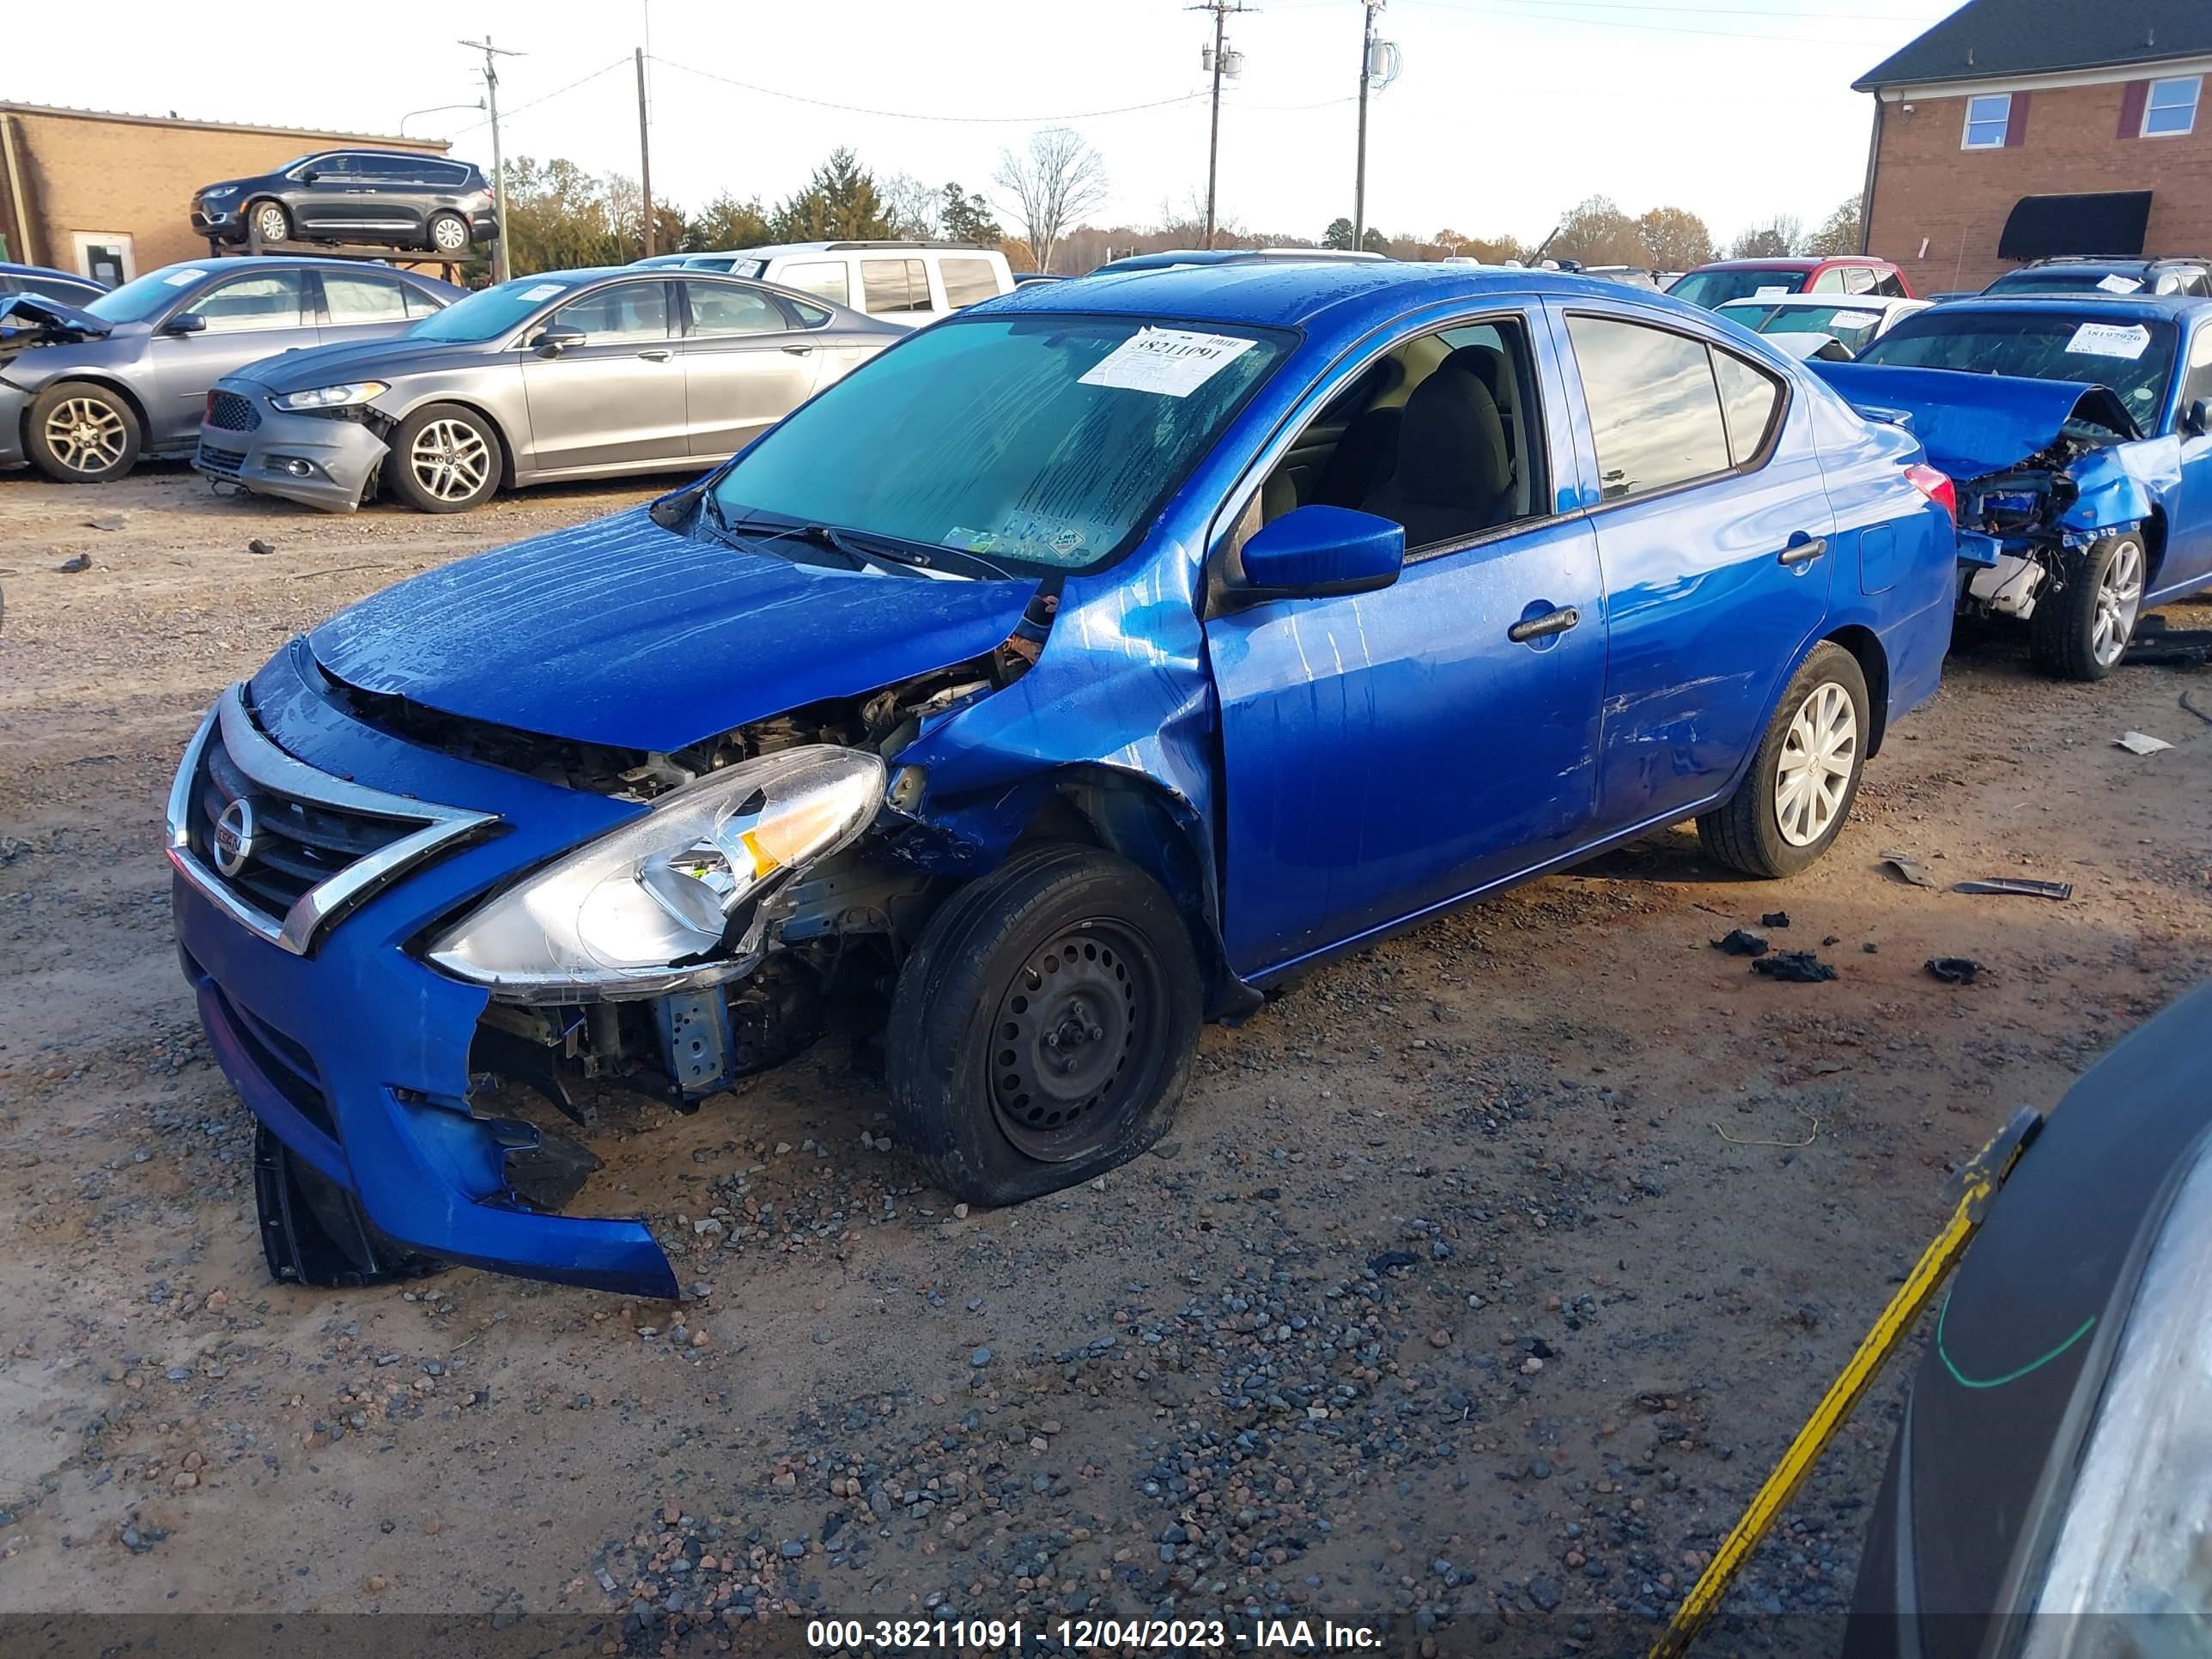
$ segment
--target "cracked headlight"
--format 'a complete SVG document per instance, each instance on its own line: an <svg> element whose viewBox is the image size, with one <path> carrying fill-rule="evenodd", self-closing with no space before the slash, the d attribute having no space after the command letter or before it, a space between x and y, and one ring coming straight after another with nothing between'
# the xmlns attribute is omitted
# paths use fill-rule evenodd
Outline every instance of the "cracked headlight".
<svg viewBox="0 0 2212 1659"><path fill-rule="evenodd" d="M758 953L763 917L754 901L806 865L849 845L873 818L884 789L885 768L875 754L826 745L806 745L759 757L685 784L656 800L649 811L491 898L431 942L432 963L508 1000L555 1003L577 996L644 997L723 980L748 970Z"/></svg>
<svg viewBox="0 0 2212 1659"><path fill-rule="evenodd" d="M335 385L274 396L270 400L276 409L293 412L307 412L364 404L388 389L388 384L376 380Z"/></svg>

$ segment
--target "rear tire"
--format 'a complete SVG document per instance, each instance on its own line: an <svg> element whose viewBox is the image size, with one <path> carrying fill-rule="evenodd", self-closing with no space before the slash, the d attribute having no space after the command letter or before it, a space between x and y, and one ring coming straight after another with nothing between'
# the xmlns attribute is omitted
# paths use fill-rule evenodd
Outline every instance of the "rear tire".
<svg viewBox="0 0 2212 1659"><path fill-rule="evenodd" d="M2032 661L2045 673L2064 679L2091 683L2106 677L2121 661L2140 616L2147 575L2147 560L2141 534L2130 532L2100 539L2073 561L2064 588L2038 603L2029 620Z"/></svg>
<svg viewBox="0 0 2212 1659"><path fill-rule="evenodd" d="M289 212L282 204L273 200L264 200L252 204L246 211L248 244L276 245L292 240L293 228Z"/></svg>
<svg viewBox="0 0 2212 1659"><path fill-rule="evenodd" d="M1786 688L1745 778L1727 802L1696 820L1700 840L1708 854L1730 868L1769 879L1792 875L1806 869L1826 852L1845 823L1856 796L1872 730L1869 695L1863 670L1852 654L1831 641L1819 643Z"/></svg>
<svg viewBox="0 0 2212 1659"><path fill-rule="evenodd" d="M432 216L428 223L428 245L431 251L447 255L465 254L471 245L471 234L467 222L454 213L441 212Z"/></svg>
<svg viewBox="0 0 2212 1659"><path fill-rule="evenodd" d="M33 465L49 479L68 483L98 483L120 477L130 471L140 453L143 435L136 410L118 392L93 382L64 381L48 386L32 400L27 420L27 453Z"/></svg>
<svg viewBox="0 0 2212 1659"><path fill-rule="evenodd" d="M459 404L436 404L420 409L402 420L387 440L388 454L380 469L380 484L416 510L441 514L467 511L489 500L501 482L502 452L499 438L487 418Z"/></svg>
<svg viewBox="0 0 2212 1659"><path fill-rule="evenodd" d="M1165 1131L1188 1079L1202 1015L1203 989L1188 925L1164 890L1127 860L1085 845L1055 844L1025 851L955 894L934 916L899 975L887 1036L887 1077L895 1121L937 1184L960 1200L993 1205L1011 1204L1083 1182L1140 1154Z"/></svg>

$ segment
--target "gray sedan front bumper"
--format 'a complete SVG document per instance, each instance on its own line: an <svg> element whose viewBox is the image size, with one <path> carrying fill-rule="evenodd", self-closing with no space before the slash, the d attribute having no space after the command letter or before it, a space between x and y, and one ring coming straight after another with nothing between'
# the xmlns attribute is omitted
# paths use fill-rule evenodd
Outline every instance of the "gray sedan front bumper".
<svg viewBox="0 0 2212 1659"><path fill-rule="evenodd" d="M327 511L350 513L359 505L368 484L389 453L376 432L359 421L272 410L263 405L258 426L243 431L204 425L193 461L196 470L212 479L238 484L252 492L289 500Z"/></svg>
<svg viewBox="0 0 2212 1659"><path fill-rule="evenodd" d="M25 411L34 394L0 382L0 465L21 465L27 461L23 441Z"/></svg>

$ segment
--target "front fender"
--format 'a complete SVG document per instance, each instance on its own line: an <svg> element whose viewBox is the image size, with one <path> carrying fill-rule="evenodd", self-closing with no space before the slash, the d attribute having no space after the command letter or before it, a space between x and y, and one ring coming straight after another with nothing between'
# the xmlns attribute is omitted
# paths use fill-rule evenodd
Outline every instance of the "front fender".
<svg viewBox="0 0 2212 1659"><path fill-rule="evenodd" d="M2092 538L2139 525L2166 507L2179 483L2181 472L2179 440L2167 438L2111 447L2083 457L2068 472L2080 493L2060 520L2064 530Z"/></svg>

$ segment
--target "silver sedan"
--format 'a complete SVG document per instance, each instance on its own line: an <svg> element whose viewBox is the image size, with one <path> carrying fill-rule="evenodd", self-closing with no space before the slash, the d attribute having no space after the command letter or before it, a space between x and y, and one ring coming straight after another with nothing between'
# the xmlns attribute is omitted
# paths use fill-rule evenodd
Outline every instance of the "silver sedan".
<svg viewBox="0 0 2212 1659"><path fill-rule="evenodd" d="M391 341L283 353L222 378L210 394L193 465L210 478L328 510L347 511L383 492L429 513L468 510L504 486L708 467L743 448L799 404L908 331L770 285L712 274L614 269L564 271L517 279L471 295Z"/></svg>

